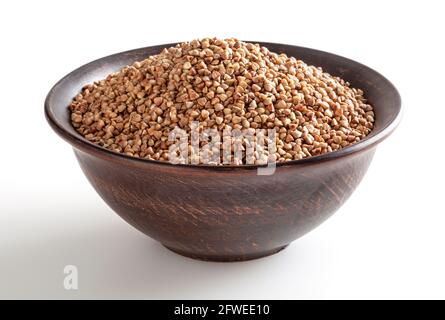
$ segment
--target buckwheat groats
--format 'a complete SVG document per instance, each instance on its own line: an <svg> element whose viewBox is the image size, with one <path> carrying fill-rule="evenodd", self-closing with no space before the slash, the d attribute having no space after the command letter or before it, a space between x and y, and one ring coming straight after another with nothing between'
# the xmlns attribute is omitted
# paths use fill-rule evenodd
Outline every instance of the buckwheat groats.
<svg viewBox="0 0 445 320"><path fill-rule="evenodd" d="M206 39L182 43L128 66L100 81L86 85L70 104L71 118L73 127L89 141L114 151L141 158L163 161L169 161L169 148L177 142L170 135L177 128L190 135L194 122L201 133L210 128L224 136L229 131L239 131L254 135L262 129L275 129L275 148L271 153L264 148L263 153L254 152L233 164L249 163L262 164L268 161L279 161L297 160L330 152L346 147L363 139L373 129L374 115L372 106L367 103L362 90L351 87L346 81L328 74L293 57L271 52L267 48L233 39ZM215 152L224 144L222 139L209 150ZM199 142L200 148L209 143L204 139ZM200 156L189 151L188 158ZM185 148L191 151L190 137ZM245 145L252 143L244 139ZM217 161L211 164L224 164ZM194 164L197 159L191 159Z"/></svg>

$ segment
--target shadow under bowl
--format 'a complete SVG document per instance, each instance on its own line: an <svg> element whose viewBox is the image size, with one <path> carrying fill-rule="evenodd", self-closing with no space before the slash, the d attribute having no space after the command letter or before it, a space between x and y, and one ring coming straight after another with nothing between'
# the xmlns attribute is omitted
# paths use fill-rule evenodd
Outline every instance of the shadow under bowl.
<svg viewBox="0 0 445 320"><path fill-rule="evenodd" d="M216 261L236 261L253 259L272 254L281 250L294 240L309 232L330 216L345 202L361 181L373 157L377 145L391 133L400 121L401 111L401 100L396 88L383 76L362 64L334 54L297 46L259 42L273 51L296 57L309 64L322 67L324 71L349 81L352 86L363 89L368 100L375 110L375 128L366 138L356 144L338 151L306 159L278 164L273 175L257 175L258 166L208 166L178 165L135 158L111 151L91 143L85 139L71 126L68 105L85 84L101 79L125 66L157 53L173 44L154 46L123 52L99 59L80 67L63 78L51 89L45 102L45 114L50 125L62 138L72 145L82 170L95 189L107 204L131 225L175 252L193 258Z"/></svg>

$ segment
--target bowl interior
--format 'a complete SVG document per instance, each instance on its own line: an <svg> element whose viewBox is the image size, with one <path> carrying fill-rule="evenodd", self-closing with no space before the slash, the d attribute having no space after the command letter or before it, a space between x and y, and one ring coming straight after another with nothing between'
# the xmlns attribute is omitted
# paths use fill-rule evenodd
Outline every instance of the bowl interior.
<svg viewBox="0 0 445 320"><path fill-rule="evenodd" d="M373 106L376 114L374 130L364 139L355 145L323 155L290 162L303 162L310 161L353 152L377 143L391 133L400 120L401 100L397 91L390 81L374 70L364 65L349 59L333 54L313 49L283 44L269 43L250 41L267 47L272 52L283 53L301 60L311 65L322 67L324 71L349 81L353 87L363 89L368 100ZM69 111L67 107L75 95L79 93L84 85L104 78L109 74L135 62L142 60L151 55L159 53L163 48L175 45L174 43L137 49L108 56L89 63L75 70L60 80L52 89L48 95L45 105L46 114L51 124L64 134L70 136L71 140L79 140L85 143L110 152L114 152L92 144L75 131L71 125Z"/></svg>

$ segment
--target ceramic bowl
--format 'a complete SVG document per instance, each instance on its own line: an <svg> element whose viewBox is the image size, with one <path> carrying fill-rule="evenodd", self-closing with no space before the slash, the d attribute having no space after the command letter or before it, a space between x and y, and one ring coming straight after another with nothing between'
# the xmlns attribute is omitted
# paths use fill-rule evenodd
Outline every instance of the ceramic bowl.
<svg viewBox="0 0 445 320"><path fill-rule="evenodd" d="M322 67L325 71L349 81L351 85L363 89L368 100L375 109L375 127L371 134L358 143L334 152L301 160L278 164L273 175L258 175L257 166L230 166L180 165L140 159L117 153L91 143L78 134L71 125L67 106L84 85L103 78L125 66L159 52L162 48L174 45L170 44L148 47L115 54L89 63L72 72L59 81L50 91L45 102L45 114L50 125L63 139L72 145L81 168L92 185L105 202L128 223L173 251L192 258L216 261L237 261L258 258L278 252L290 243L318 226L342 206L363 178L370 164L378 144L392 132L400 121L401 101L396 88L382 75L362 64L337 55L312 49L289 45L270 43L259 43L272 51L296 57L310 64Z"/></svg>

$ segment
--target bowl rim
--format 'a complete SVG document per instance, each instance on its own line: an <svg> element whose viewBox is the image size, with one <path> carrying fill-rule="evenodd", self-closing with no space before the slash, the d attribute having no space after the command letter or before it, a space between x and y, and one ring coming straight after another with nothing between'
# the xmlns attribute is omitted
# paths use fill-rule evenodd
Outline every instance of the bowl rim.
<svg viewBox="0 0 445 320"><path fill-rule="evenodd" d="M96 151L99 153L105 153L106 155L140 163L164 166L181 167L211 170L240 169L255 169L265 167L268 165L249 164L235 165L184 164L174 164L167 161L161 161L135 157L114 151L93 143L89 141L79 134L73 133L66 130L52 111L51 105L52 99L56 94L58 87L67 79L75 73L89 66L96 64L102 60L121 55L130 54L155 47L167 47L174 46L182 42L176 42L165 44L148 46L124 51L105 56L91 61L73 70L59 80L50 90L45 99L44 105L45 117L50 125L56 133L73 146L83 150ZM368 136L354 144L331 152L298 160L293 160L275 163L275 167L307 165L341 158L373 147L378 144L391 134L400 123L402 116L402 103L400 94L394 84L381 74L375 70L361 63L343 56L312 48L280 43L245 40L241 40L247 42L255 43L265 46L283 46L312 51L316 54L334 56L347 62L368 70L374 73L385 81L395 97L395 104L398 109L393 119L385 126L381 128L372 136Z"/></svg>

